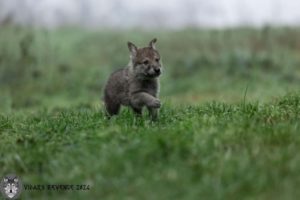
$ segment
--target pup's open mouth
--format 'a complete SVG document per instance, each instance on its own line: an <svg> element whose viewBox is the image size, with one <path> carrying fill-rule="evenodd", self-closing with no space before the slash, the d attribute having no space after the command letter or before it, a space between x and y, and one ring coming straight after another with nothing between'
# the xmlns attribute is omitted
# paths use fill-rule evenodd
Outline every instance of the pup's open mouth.
<svg viewBox="0 0 300 200"><path fill-rule="evenodd" d="M156 78L160 76L161 74L161 72L157 73L147 73L143 74L146 76L144 77L151 78Z"/></svg>
<svg viewBox="0 0 300 200"><path fill-rule="evenodd" d="M160 76L160 74L147 74L146 77L149 78L156 78Z"/></svg>

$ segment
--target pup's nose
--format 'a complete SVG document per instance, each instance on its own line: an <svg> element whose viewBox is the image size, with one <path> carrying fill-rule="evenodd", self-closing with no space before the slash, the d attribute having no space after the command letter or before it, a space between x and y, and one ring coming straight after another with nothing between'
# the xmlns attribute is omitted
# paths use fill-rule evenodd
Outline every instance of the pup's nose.
<svg viewBox="0 0 300 200"><path fill-rule="evenodd" d="M160 68L157 68L154 70L156 74L160 74L161 72Z"/></svg>

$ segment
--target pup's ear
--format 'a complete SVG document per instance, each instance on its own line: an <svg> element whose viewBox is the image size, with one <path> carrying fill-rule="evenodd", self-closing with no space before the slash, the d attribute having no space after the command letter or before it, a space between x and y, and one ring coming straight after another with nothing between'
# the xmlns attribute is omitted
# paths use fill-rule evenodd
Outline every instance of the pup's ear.
<svg viewBox="0 0 300 200"><path fill-rule="evenodd" d="M155 44L157 41L157 39L155 38L153 39L149 42L149 47L150 47L154 49L156 49Z"/></svg>
<svg viewBox="0 0 300 200"><path fill-rule="evenodd" d="M137 52L137 48L133 43L129 42L127 44L130 52L132 56L136 56Z"/></svg>

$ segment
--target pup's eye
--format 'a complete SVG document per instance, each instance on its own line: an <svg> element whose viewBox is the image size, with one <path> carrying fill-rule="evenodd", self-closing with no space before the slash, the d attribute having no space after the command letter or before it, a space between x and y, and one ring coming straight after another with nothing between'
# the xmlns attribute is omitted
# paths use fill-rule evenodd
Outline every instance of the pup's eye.
<svg viewBox="0 0 300 200"><path fill-rule="evenodd" d="M150 63L149 62L148 60L144 60L146 61L142 61L144 62L142 63L146 65Z"/></svg>
<svg viewBox="0 0 300 200"><path fill-rule="evenodd" d="M156 62L160 62L158 61L161 59L157 58L155 60Z"/></svg>

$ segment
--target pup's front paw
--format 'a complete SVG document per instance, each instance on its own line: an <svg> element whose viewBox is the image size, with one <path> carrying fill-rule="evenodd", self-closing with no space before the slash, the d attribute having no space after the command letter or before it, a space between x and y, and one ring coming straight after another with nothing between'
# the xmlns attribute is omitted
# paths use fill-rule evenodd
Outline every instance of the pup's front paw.
<svg viewBox="0 0 300 200"><path fill-rule="evenodd" d="M161 107L161 103L159 99L155 99L151 100L149 107L150 106L152 108L160 108Z"/></svg>

